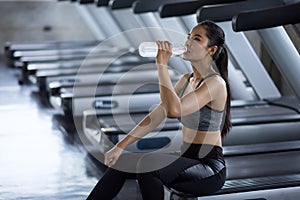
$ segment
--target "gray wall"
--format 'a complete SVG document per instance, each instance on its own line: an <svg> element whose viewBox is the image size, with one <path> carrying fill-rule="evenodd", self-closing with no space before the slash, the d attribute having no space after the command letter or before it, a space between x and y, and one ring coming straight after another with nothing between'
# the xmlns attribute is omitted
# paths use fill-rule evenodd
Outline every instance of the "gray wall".
<svg viewBox="0 0 300 200"><path fill-rule="evenodd" d="M60 40L62 41L91 40L96 40L93 34L86 25L83 19L77 11L75 4L76 3L52 1L15 1L7 2L0 1L0 11L1 15L0 20L0 55L3 54L3 48L6 41L46 41Z"/></svg>

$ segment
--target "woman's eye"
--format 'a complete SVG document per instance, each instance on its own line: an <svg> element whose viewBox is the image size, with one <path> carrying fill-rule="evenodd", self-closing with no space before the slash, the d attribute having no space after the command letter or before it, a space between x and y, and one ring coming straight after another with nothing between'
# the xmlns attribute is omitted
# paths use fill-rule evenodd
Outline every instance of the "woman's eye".
<svg viewBox="0 0 300 200"><path fill-rule="evenodd" d="M202 40L198 37L192 37L189 35L188 34L187 39L192 39L198 41Z"/></svg>

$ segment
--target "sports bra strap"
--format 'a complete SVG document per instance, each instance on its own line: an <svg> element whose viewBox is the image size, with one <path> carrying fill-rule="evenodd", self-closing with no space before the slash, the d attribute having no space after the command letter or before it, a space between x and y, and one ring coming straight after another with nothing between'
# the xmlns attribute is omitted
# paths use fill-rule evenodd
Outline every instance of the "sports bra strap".
<svg viewBox="0 0 300 200"><path fill-rule="evenodd" d="M210 74L205 77L197 84L196 88L198 88L204 80L205 80L215 75L221 75L219 73L215 72L214 72Z"/></svg>
<svg viewBox="0 0 300 200"><path fill-rule="evenodd" d="M182 88L178 95L179 97L183 97L182 96L189 83L191 77L193 77L193 73L191 73L187 80L187 81ZM215 72L214 72L210 74L205 77L197 84L196 88L198 88L204 80L205 80L215 75L220 75L219 73Z"/></svg>

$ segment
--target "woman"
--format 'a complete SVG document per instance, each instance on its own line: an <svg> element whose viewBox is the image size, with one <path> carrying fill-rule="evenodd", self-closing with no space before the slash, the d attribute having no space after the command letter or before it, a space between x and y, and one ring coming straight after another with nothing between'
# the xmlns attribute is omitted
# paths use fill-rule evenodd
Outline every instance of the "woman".
<svg viewBox="0 0 300 200"><path fill-rule="evenodd" d="M192 73L184 75L173 88L168 71L168 63L172 53L172 44L166 41L156 41L159 49L156 59L156 63L158 71L160 88L161 104L145 117L124 139L119 142L109 151L105 155L105 163L108 167L107 171L95 187L87 199L113 199L118 193L122 187L126 179L132 178L136 178L139 184L143 199L148 200L164 200L164 185L186 193L194 194L199 196L213 193L219 190L224 184L226 177L226 168L222 150L222 139L229 131L231 127L230 114L230 89L228 81L228 72L227 68L228 58L227 51L224 45L225 37L223 30L213 22L209 21L204 21L194 27L188 35L185 45L187 49L183 56L183 58L191 63L193 71ZM140 173L132 173L119 170L113 168L121 159L124 148L150 132L160 124L166 117L173 118L177 118L182 122L183 143L180 157L173 159L174 155L168 154L151 154L141 157L135 165ZM145 170L149 164L165 162L167 160L173 161L155 170Z"/></svg>

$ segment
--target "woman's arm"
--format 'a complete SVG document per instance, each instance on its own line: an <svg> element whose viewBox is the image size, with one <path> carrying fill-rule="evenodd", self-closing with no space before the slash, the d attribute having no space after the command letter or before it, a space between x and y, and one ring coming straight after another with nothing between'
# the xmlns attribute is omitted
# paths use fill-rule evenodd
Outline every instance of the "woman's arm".
<svg viewBox="0 0 300 200"><path fill-rule="evenodd" d="M162 105L160 104L152 111L138 124L127 134L125 138L124 138L119 142L115 145L118 146L118 147L123 149L125 148L130 144L134 142L143 137L153 130L162 123L165 118L166 118L165 111Z"/></svg>
<svg viewBox="0 0 300 200"><path fill-rule="evenodd" d="M172 54L172 44L168 42L163 42L157 41L158 49L158 54L156 58L156 64L158 69L160 93L162 104L166 111L166 116L172 118L176 118L190 114L198 110L204 106L208 103L213 101L219 94L217 93L222 93L223 87L220 78L212 78L204 82L200 87L195 90L193 90L185 96L181 97L178 96L178 91L173 87L168 70L168 63L170 58Z"/></svg>
<svg viewBox="0 0 300 200"><path fill-rule="evenodd" d="M105 154L105 158L104 163L109 167L115 164L119 157L123 151L123 149L127 147L130 144L136 141L146 135L154 129L164 121L166 117L166 112L164 107L160 104L151 112L133 129L119 142L109 151ZM178 93L186 82L190 74L186 74L182 76L182 77L175 85L174 91L175 90L177 94Z"/></svg>
<svg viewBox="0 0 300 200"><path fill-rule="evenodd" d="M157 41L158 51L158 53L156 59L156 63L158 71L158 79L162 104L166 111L166 115L169 117L176 115L177 116L181 109L180 99L177 94L172 84L168 70L168 63L170 58L172 54L172 44L168 42L163 42Z"/></svg>
<svg viewBox="0 0 300 200"><path fill-rule="evenodd" d="M167 117L165 107L161 104L159 104L156 108L145 117L135 128L131 130L125 138L117 144L117 146L123 149L130 144L141 138L146 135L162 123L163 120ZM179 93L186 81L189 76L189 74L185 74L178 81L173 89L176 93Z"/></svg>
<svg viewBox="0 0 300 200"><path fill-rule="evenodd" d="M153 130L159 125L161 124L166 117L165 112L165 111L162 105L160 104L151 112L138 124L120 141L110 150L106 153L105 152L104 164L110 167L115 164L125 148L130 144L136 141L146 135Z"/></svg>

